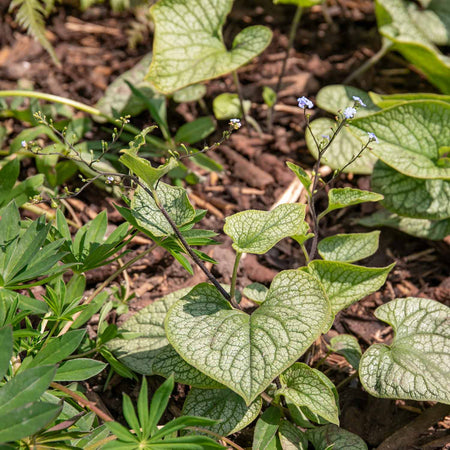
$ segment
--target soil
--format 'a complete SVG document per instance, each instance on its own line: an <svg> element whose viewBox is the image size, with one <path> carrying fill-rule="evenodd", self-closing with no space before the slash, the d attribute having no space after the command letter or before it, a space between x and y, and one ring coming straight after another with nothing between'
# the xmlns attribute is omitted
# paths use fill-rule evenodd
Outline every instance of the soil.
<svg viewBox="0 0 450 450"><path fill-rule="evenodd" d="M326 85L340 82L379 49L381 43L377 32L372 0L328 0L327 5L331 23L326 22L320 6L305 11L290 54L275 114L273 132L260 135L243 127L211 156L226 168L218 175L195 169L204 181L189 187L193 204L209 211L201 226L220 232L226 216L248 208L268 210L286 191L294 177L284 166L287 159L310 169L314 162L305 145L303 112L296 107L296 97L305 95L314 101L317 90ZM127 35L131 21L136 20L131 12L114 13L105 5L95 5L83 13L73 5L59 5L48 21L47 34L61 60L61 67L56 67L42 48L19 27L7 11L8 2L1 1L0 9L0 89L13 89L20 85L94 105L109 84L120 74L134 66L152 47L151 25L135 49L128 48ZM392 330L373 316L376 307L397 297L427 297L450 305L449 240L435 242L414 238L388 228L382 229L379 252L361 263L378 267L396 262L383 288L338 314L332 330L316 343L311 362L321 359L326 354L326 343L336 333L351 333L358 338L363 350L376 341L390 343ZM261 96L262 86L275 87L285 54L293 6L254 1L236 1L224 31L227 42L246 25L267 24L275 33L268 50L238 72L245 97L252 102L251 114L260 125L265 126L267 111ZM365 393L356 379L340 389L341 426L361 436L371 448L377 447L389 436L412 421L431 406L431 402L407 402L373 398ZM128 270L125 281L135 296L129 303L130 314L146 306L167 293L205 280L203 273L196 269L193 278L164 251L158 249ZM391 53L354 83L358 87L380 93L435 91L424 78L397 55ZM292 240L284 240L265 255L247 255L241 264L239 288L255 281L268 285L278 271L303 265L305 261L297 245ZM117 200L88 187L79 197L69 200L73 210L73 220L84 223L106 208L112 227L123 220L112 206ZM115 375L103 393L104 378L92 379L85 387L116 418L121 420L121 391L137 397L136 384ZM370 204L348 208L344 213L331 214L324 219L321 236L367 230L354 224L354 220L375 210L376 206ZM221 282L229 282L235 258L228 238L220 237L222 245L201 249L220 262L211 269ZM449 418L427 428L408 448L450 448ZM171 104L169 108L169 122L176 128L202 114L197 104ZM321 367L337 384L349 376L350 368L344 358L332 354ZM232 76L226 76L207 83L206 103L210 111L212 99L222 92L235 92ZM336 184L340 187L350 186L368 189L371 183L368 176L342 175ZM101 268L88 273L88 288L93 289L112 273L114 266ZM131 258L147 248L151 241L140 235L130 246L131 252L124 259ZM14 138L24 125L20 121L8 120L9 139ZM243 433L230 437L242 446L250 446L248 434ZM151 122L147 113L132 119L137 127ZM186 390L180 386L173 408L181 407ZM113 312L109 319L121 324L129 314L118 317ZM208 138L208 143L218 139L225 124L221 123L215 136ZM152 378L151 387L156 388L161 380ZM95 317L89 326L95 334ZM322 113L313 110L312 119ZM325 206L324 196L318 206Z"/></svg>

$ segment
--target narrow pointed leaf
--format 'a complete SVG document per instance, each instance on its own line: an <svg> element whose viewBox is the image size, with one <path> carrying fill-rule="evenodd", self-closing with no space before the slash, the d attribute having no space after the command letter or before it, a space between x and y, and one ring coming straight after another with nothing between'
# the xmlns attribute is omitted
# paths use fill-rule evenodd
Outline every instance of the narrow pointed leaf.
<svg viewBox="0 0 450 450"><path fill-rule="evenodd" d="M116 422L105 422L105 426L116 436L122 441L129 443L135 443L139 444L139 442L136 436L129 432L127 428L126 428L122 425Z"/></svg>
<svg viewBox="0 0 450 450"><path fill-rule="evenodd" d="M123 393L123 408L122 406L124 416L128 424L140 440L142 437L142 433L140 428L140 424L137 417L133 404L130 398L127 394Z"/></svg>
<svg viewBox="0 0 450 450"><path fill-rule="evenodd" d="M271 449L272 441L278 430L281 423L281 413L280 409L273 406L270 406L262 415L256 424L254 434L252 449L255 450L267 450Z"/></svg>
<svg viewBox="0 0 450 450"><path fill-rule="evenodd" d="M233 309L214 287L205 283L198 285L172 307L166 316L166 331L168 339L178 353L189 363L207 375L225 385L243 397L248 405L266 388L275 377L299 358L330 321L330 306L320 283L313 277L299 270L282 271L274 278L265 302L251 315Z"/></svg>
<svg viewBox="0 0 450 450"><path fill-rule="evenodd" d="M91 359L85 358L77 358L79 359L68 360L61 364L57 370L54 381L84 381L98 374L106 367L105 363Z"/></svg>
<svg viewBox="0 0 450 450"><path fill-rule="evenodd" d="M139 420L142 430L143 436L145 437L150 435L149 409L148 398L148 388L147 381L145 375L142 378L142 383L138 398L137 408Z"/></svg>
<svg viewBox="0 0 450 450"><path fill-rule="evenodd" d="M172 391L174 387L174 380L172 376L171 376L160 386L154 394L152 398L150 406L149 421L149 428L152 435L156 432L158 423L162 416L168 404L169 399Z"/></svg>
<svg viewBox="0 0 450 450"><path fill-rule="evenodd" d="M291 171L295 174L301 183L308 192L310 191L310 187L312 182L310 174L309 176L301 167L290 162L286 162L286 164Z"/></svg>
<svg viewBox="0 0 450 450"><path fill-rule="evenodd" d="M333 314L349 306L353 303L378 290L385 282L387 276L395 264L382 268L370 268L344 263L331 261L313 260L307 267L308 272L318 279L323 286L331 304Z"/></svg>
<svg viewBox="0 0 450 450"><path fill-rule="evenodd" d="M318 252L323 259L329 261L354 262L369 257L378 250L380 231L374 231L369 233L339 234L325 238L318 243Z"/></svg>
<svg viewBox="0 0 450 450"><path fill-rule="evenodd" d="M236 432L244 428L252 422L258 415L262 406L262 401L259 396L250 406L246 405L244 400L234 392L227 389L200 389L192 388L186 398L183 408L183 415L206 417L212 419L219 421L219 422L207 428L223 436L227 436Z"/></svg>
<svg viewBox="0 0 450 450"><path fill-rule="evenodd" d="M248 210L233 215L226 218L224 228L224 232L233 239L233 248L238 252L244 253L263 254L269 250L278 242L282 239L300 233L303 225L305 214L305 205L295 204L283 204L270 211Z"/></svg>
<svg viewBox="0 0 450 450"><path fill-rule="evenodd" d="M339 425L338 408L333 391L329 388L329 383L325 383L322 378L322 374L317 370L311 368L305 364L301 363L295 363L280 376L282 387L276 393L282 395L297 406L301 407L306 406L312 412L335 424Z"/></svg>
<svg viewBox="0 0 450 450"><path fill-rule="evenodd" d="M332 424L321 427L317 427L307 431L306 432L308 438L314 446L315 450L328 450L331 448L334 450L368 450L368 448L364 441L357 435L337 426Z"/></svg>
<svg viewBox="0 0 450 450"><path fill-rule="evenodd" d="M404 175L380 161L375 165L371 180L372 189L384 196L383 205L390 211L400 215L414 218L436 220L446 219L450 217L450 180L430 179L425 179L415 178Z"/></svg>
<svg viewBox="0 0 450 450"><path fill-rule="evenodd" d="M450 308L440 303L430 299L409 297L404 299L397 299L379 307L375 313L379 319L390 324L394 330L395 336L391 345L379 344L372 345L363 355L360 364L360 379L365 389L372 395L379 397L409 399L425 401L435 401L450 404L450 387L448 382L450 362Z"/></svg>
<svg viewBox="0 0 450 450"><path fill-rule="evenodd" d="M155 433L152 437L151 441L156 441L162 438L162 437L170 435L188 427L209 427L214 425L216 421L208 418L187 416L182 416L174 419L166 424Z"/></svg>
<svg viewBox="0 0 450 450"><path fill-rule="evenodd" d="M212 133L213 133L216 128L214 122L211 117L201 117L193 121L182 125L178 130L174 138L176 143L182 143L193 144L200 141L204 139Z"/></svg>
<svg viewBox="0 0 450 450"><path fill-rule="evenodd" d="M185 0L162 0L151 8L151 13L155 22L155 37L153 49L153 59L146 79L152 82L158 90L164 93L170 93L191 84L220 76L235 70L248 62L264 50L271 41L272 33L267 27L257 25L242 30L234 39L231 51L227 50L223 42L222 33L222 27L233 3L233 0L215 0L211 2L207 0L195 0L194 2Z"/></svg>
<svg viewBox="0 0 450 450"><path fill-rule="evenodd" d="M0 329L0 380L2 380L6 373L7 373L12 355L13 349L13 340L12 327L7 325L1 328Z"/></svg>

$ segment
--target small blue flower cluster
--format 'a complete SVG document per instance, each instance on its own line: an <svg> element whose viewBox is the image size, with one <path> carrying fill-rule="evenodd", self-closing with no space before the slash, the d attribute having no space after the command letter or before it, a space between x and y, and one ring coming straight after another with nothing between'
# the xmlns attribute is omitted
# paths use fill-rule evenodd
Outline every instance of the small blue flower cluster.
<svg viewBox="0 0 450 450"><path fill-rule="evenodd" d="M232 118L234 119L230 119L229 124L236 130L238 130L241 126L242 125L240 120L236 118Z"/></svg>
<svg viewBox="0 0 450 450"><path fill-rule="evenodd" d="M307 108L309 109L313 109L314 107L314 106L313 102L306 97L304 96L301 97L297 99L298 103L298 106L303 109Z"/></svg>

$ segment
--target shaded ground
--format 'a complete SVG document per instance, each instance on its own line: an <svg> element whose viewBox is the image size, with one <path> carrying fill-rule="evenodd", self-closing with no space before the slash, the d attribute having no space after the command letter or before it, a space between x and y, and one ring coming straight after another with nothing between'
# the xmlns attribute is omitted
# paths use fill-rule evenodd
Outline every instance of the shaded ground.
<svg viewBox="0 0 450 450"><path fill-rule="evenodd" d="M332 24L326 22L319 6L305 13L289 58L274 122L273 133L259 136L242 128L212 156L225 166L225 171L218 175L200 171L206 180L190 188L193 203L210 211L201 226L221 232L224 216L249 208L268 209L279 199L293 180L293 175L284 168L286 159L311 168L314 161L305 147L303 113L296 107L296 97L303 95L313 98L321 86L340 82L353 70L378 50L380 44L371 0L336 0L327 2ZM134 66L139 59L151 49L151 33L145 34L143 42L134 50L127 49L127 32L130 21L136 19L129 13L113 13L103 6L94 6L84 13L70 7L58 7L58 12L50 18L49 36L62 63L62 68L55 67L46 53L14 24L9 14L4 14L0 29L0 89L14 89L19 84L32 85L34 89L94 104L117 75ZM397 262L384 288L352 306L339 314L332 329L316 347L312 356L314 362L326 353L325 340L337 333L354 333L364 348L375 342L390 342L392 331L373 317L373 309L393 298L411 296L426 297L450 304L449 242L432 242L413 238L389 229L382 229L379 252L362 263L371 266L381 266ZM274 31L273 42L263 55L239 72L245 97L253 102L251 113L261 125L265 124L267 110L261 96L262 85L275 86L284 56L292 10L289 6L274 7L271 2L236 2L225 31L225 38L229 40L246 25L260 23L270 26ZM377 446L389 435L415 418L430 404L375 399L365 394L355 379L341 390L342 426L360 435L372 446ZM168 292L205 280L199 271L192 278L162 250L157 250L129 270L127 283L136 296L130 303L130 311L137 311ZM359 87L381 93L433 91L432 87L397 56L390 55L356 82ZM286 239L264 256L247 255L242 264L239 283L240 288L253 281L269 284L277 271L302 265L304 261L298 246ZM80 197L69 201L78 221L85 223L106 207L111 223L116 224L122 220L112 205L114 200L105 196L99 199L98 190L88 189ZM372 213L377 206L370 204L356 207L325 217L321 236L366 230L353 224L354 218ZM117 418L120 413L122 390L136 395L129 383L116 376L103 394L102 379L88 385L93 394L97 392L106 406ZM230 279L234 258L229 241L222 238L225 244L204 250L220 262L211 270L225 283ZM450 425L448 421L427 431L414 448L445 448L445 434ZM170 105L170 124L177 126L196 117L202 113L195 104ZM347 377L350 369L342 357L332 356L322 366L336 383ZM211 109L211 101L218 93L235 91L231 76L208 82L207 105ZM369 177L342 175L337 185L369 189ZM102 268L88 274L88 285L92 289L112 272L114 268ZM147 247L146 239L136 241L130 258ZM21 123L10 121L11 138L22 128ZM146 114L132 120L138 126L150 122ZM245 433L235 439L243 445L248 444ZM440 439L436 446L427 447L424 442ZM95 316L88 327L95 333ZM184 393L181 389L177 403L182 404ZM125 318L110 317L121 322Z"/></svg>

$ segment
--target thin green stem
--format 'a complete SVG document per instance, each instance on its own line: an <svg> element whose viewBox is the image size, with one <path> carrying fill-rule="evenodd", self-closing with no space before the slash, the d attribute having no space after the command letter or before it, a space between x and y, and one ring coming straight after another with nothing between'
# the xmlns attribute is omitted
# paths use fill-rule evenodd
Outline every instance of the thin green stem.
<svg viewBox="0 0 450 450"><path fill-rule="evenodd" d="M240 84L238 76L237 71L233 71L232 73L234 82L236 87L239 99L241 111L242 111L242 118L244 123L248 128L248 119L247 114L244 107L244 101L241 84Z"/></svg>
<svg viewBox="0 0 450 450"><path fill-rule="evenodd" d="M307 265L309 262L309 257L308 253L304 244L301 244L300 246L303 253L305 257L306 263Z"/></svg>
<svg viewBox="0 0 450 450"><path fill-rule="evenodd" d="M101 117L113 125L118 125L120 121L104 113L98 109L80 102L63 97L41 92L22 90L0 90L0 97L18 97L35 98L46 101L56 103L64 104L94 116ZM147 135L145 140L149 143L162 150L166 150L166 144L159 139L152 136ZM123 129L135 135L139 134L141 130L129 124L124 124Z"/></svg>
<svg viewBox="0 0 450 450"><path fill-rule="evenodd" d="M393 45L393 42L387 39L383 38L382 45L379 51L373 55L373 56L347 77L343 82L343 84L349 84L351 81L360 76L377 63L381 59L386 55Z"/></svg>
<svg viewBox="0 0 450 450"><path fill-rule="evenodd" d="M273 111L278 99L278 96L285 73L286 72L287 62L289 58L289 54L294 42L298 26L303 12L303 8L299 5L296 10L291 26L289 36L288 45L287 45L285 57L283 61L282 67L277 83L275 90L276 97L274 103L269 110L267 120L267 127L269 134L272 130L273 122Z"/></svg>
<svg viewBox="0 0 450 450"><path fill-rule="evenodd" d="M345 379L337 385L336 386L336 390L340 390L341 388L345 386L358 376L358 371L355 371L354 373Z"/></svg>
<svg viewBox="0 0 450 450"><path fill-rule="evenodd" d="M233 269L230 291L230 301L232 305L236 308L240 308L236 301L235 296L236 285L238 269L239 268L239 264L242 254L243 253L237 252Z"/></svg>

